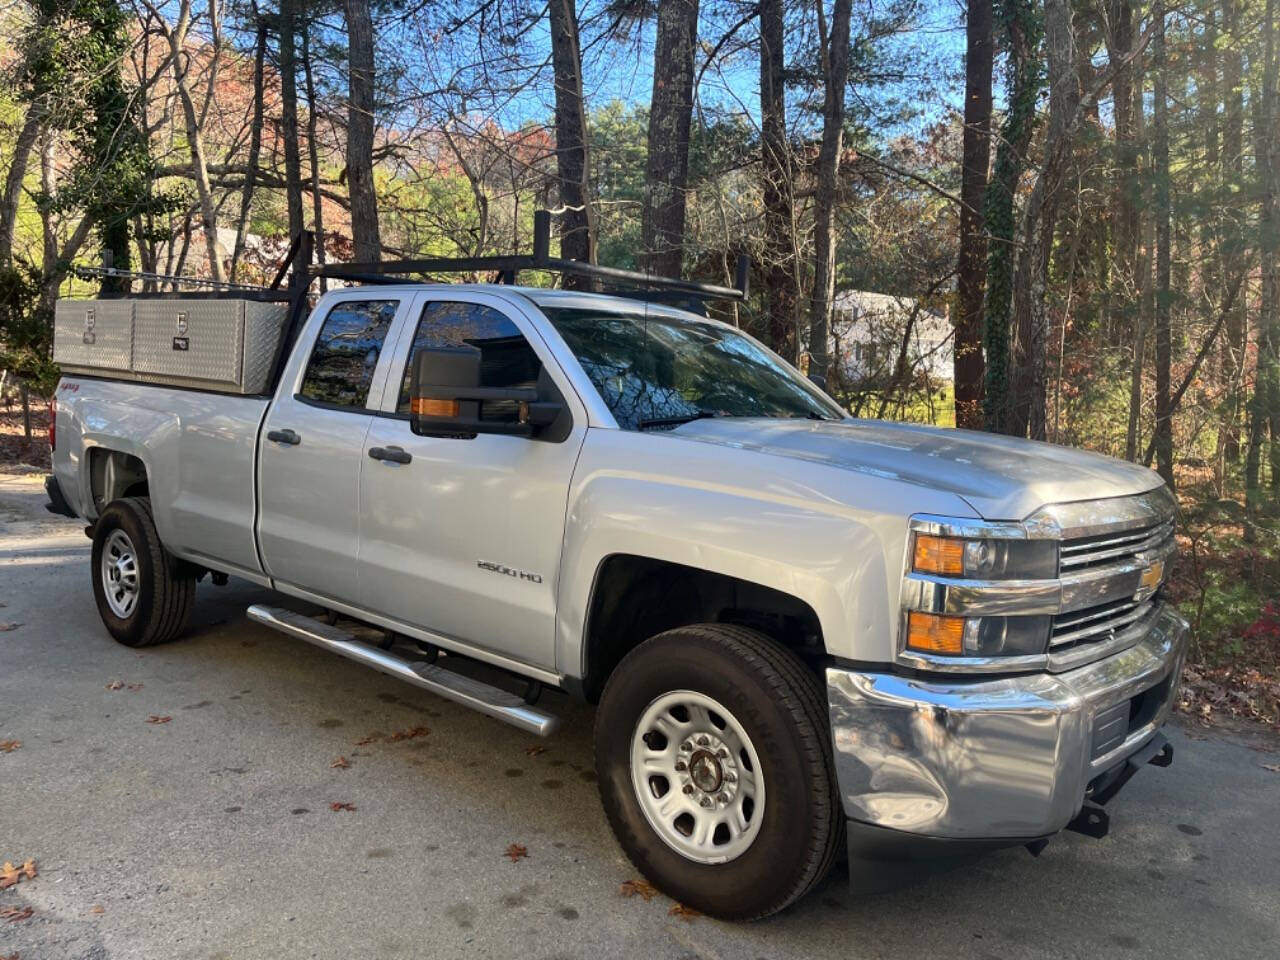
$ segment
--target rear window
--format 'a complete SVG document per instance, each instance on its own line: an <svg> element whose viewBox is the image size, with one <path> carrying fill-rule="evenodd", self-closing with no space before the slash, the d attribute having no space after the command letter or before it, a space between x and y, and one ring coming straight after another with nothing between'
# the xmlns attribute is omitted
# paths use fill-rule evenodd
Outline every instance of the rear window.
<svg viewBox="0 0 1280 960"><path fill-rule="evenodd" d="M363 408L366 404L374 371L387 334L398 307L397 300L353 300L336 303L325 319L308 362L300 394L305 399L342 407Z"/></svg>

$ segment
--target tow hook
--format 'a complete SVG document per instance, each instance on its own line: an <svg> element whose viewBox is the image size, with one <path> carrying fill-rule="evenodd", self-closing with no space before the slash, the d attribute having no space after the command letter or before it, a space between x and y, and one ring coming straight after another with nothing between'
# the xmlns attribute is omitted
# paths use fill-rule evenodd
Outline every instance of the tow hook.
<svg viewBox="0 0 1280 960"><path fill-rule="evenodd" d="M1090 784L1081 811L1064 829L1098 839L1105 837L1109 833L1110 817L1103 808L1141 767L1148 764L1160 767L1169 767L1173 760L1173 747L1161 733L1156 733L1149 742L1118 766L1103 774Z"/></svg>

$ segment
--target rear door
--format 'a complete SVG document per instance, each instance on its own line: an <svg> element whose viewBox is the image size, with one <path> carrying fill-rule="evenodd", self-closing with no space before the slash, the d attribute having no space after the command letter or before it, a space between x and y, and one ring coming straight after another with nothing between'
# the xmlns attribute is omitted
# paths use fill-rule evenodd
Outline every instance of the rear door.
<svg viewBox="0 0 1280 960"><path fill-rule="evenodd" d="M404 329L385 389L385 398L366 439L366 450L380 454L389 450L399 459L377 459L366 452L360 487L361 528L359 578L366 606L412 625L460 640L496 655L548 670L554 669L555 604L569 481L586 432L586 412L528 319L504 300L478 292L438 293L427 293ZM463 345L480 348L482 385L488 387L533 387L541 377L550 378L572 412L573 424L559 442L483 433L471 439L415 436L409 426L409 369L418 348Z"/></svg>
<svg viewBox="0 0 1280 960"><path fill-rule="evenodd" d="M398 315L407 314L411 295L372 295L362 290L330 300L322 318L313 317L307 332L313 338L308 351L301 340L271 407L261 435L259 457L259 543L267 573L278 581L318 595L358 603L357 556L360 529L359 484L366 438L389 366L388 338Z"/></svg>

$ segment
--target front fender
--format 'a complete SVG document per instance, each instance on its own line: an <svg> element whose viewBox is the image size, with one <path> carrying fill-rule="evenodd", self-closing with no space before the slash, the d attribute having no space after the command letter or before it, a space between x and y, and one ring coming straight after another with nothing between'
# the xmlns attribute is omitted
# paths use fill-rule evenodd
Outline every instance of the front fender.
<svg viewBox="0 0 1280 960"><path fill-rule="evenodd" d="M687 565L770 587L804 601L818 616L827 653L858 661L889 662L895 639L908 516L922 510L969 513L954 496L797 460L681 439L676 435L592 429L588 433L570 491L558 603L556 661L562 675L583 677L586 619L596 574L603 561L614 554L628 554Z"/></svg>

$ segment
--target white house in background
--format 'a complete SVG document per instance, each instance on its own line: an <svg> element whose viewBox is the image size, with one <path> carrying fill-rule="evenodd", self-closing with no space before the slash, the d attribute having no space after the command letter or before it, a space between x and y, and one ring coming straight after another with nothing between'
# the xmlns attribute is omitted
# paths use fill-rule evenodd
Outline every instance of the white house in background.
<svg viewBox="0 0 1280 960"><path fill-rule="evenodd" d="M836 294L832 327L842 371L850 381L891 374L909 321L917 303L915 299L863 291L849 290ZM947 311L938 312L922 308L916 313L909 340L909 359L916 374L926 372L931 380L950 382L953 378L954 330Z"/></svg>

